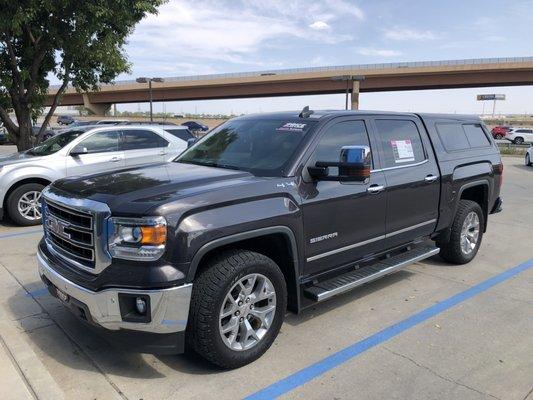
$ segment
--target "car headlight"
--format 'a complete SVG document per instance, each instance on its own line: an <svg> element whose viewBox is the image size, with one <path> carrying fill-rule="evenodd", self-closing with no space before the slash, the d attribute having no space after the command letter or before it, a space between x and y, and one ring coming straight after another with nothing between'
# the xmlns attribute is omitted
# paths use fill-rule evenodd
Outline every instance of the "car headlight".
<svg viewBox="0 0 533 400"><path fill-rule="evenodd" d="M167 225L164 217L130 218L116 218L114 217L109 219L108 228L108 246L111 257L123 259L142 261L153 261L158 259L164 254L167 236Z"/></svg>

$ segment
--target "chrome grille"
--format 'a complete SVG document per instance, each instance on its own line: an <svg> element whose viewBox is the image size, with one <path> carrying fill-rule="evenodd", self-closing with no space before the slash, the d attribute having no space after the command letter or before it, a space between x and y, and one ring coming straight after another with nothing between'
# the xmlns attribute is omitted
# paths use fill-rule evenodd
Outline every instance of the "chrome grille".
<svg viewBox="0 0 533 400"><path fill-rule="evenodd" d="M81 264L87 268L95 268L95 233L94 218L92 214L71 208L45 199L44 202L44 227L47 240L57 252L74 261Z"/></svg>

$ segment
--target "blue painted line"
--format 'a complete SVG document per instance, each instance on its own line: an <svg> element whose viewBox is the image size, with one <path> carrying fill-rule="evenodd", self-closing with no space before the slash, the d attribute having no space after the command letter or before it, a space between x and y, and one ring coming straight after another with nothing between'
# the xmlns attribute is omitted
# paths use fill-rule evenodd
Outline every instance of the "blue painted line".
<svg viewBox="0 0 533 400"><path fill-rule="evenodd" d="M42 297L49 294L48 288L44 287L43 288L37 289L33 291L26 293L27 298L28 297L37 298Z"/></svg>
<svg viewBox="0 0 533 400"><path fill-rule="evenodd" d="M489 289L498 284L511 278L533 266L533 259L528 261L495 276L417 313L368 337L297 372L247 397L246 400L252 400L273 399L297 388L332 369L346 362L364 352L437 315Z"/></svg>
<svg viewBox="0 0 533 400"><path fill-rule="evenodd" d="M10 238L15 237L25 236L39 233L43 233L42 227L38 229L34 229L29 231L19 232L4 234L0 234L0 239Z"/></svg>

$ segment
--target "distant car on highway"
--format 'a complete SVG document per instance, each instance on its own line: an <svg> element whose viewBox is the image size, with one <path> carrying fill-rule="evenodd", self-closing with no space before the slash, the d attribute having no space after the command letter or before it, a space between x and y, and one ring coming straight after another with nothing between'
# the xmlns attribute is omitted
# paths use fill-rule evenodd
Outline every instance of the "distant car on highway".
<svg viewBox="0 0 533 400"><path fill-rule="evenodd" d="M17 224L26 226L39 224L42 218L40 204L41 190L55 180L66 177L114 171L118 169L171 161L187 148L187 141L174 134L154 126L118 126L100 127L89 126L69 129L30 150L0 157L0 220L5 213ZM143 185L142 180L137 185Z"/></svg>
<svg viewBox="0 0 533 400"><path fill-rule="evenodd" d="M533 128L529 127L517 127L515 128L510 128L506 135L504 139L508 140L516 144L533 143Z"/></svg>
<svg viewBox="0 0 533 400"><path fill-rule="evenodd" d="M533 164L533 145L527 149L527 151L525 157L525 165L528 166L532 166Z"/></svg>
<svg viewBox="0 0 533 400"><path fill-rule="evenodd" d="M72 116L68 115L60 115L59 117L58 115L56 122L60 125L69 125L75 122L75 120Z"/></svg>
<svg viewBox="0 0 533 400"><path fill-rule="evenodd" d="M207 125L194 121L188 121L183 123L180 125L187 126L191 132L206 132L210 129Z"/></svg>
<svg viewBox="0 0 533 400"><path fill-rule="evenodd" d="M504 139L507 133L511 128L510 126L495 126L491 131L493 138L499 140Z"/></svg>

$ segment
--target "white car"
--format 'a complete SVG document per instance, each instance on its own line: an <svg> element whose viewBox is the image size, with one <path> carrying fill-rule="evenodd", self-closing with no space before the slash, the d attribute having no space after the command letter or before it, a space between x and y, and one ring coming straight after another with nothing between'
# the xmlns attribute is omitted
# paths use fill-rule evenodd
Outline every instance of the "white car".
<svg viewBox="0 0 533 400"><path fill-rule="evenodd" d="M105 127L85 126L66 130L30 150L0 157L0 220L6 212L15 223L26 226L39 224L41 220L40 198L42 189L55 180L73 175L86 175L137 166L171 161L187 148L189 138L194 138L185 126L169 126L164 128L153 126L129 126L109 126Z"/></svg>
<svg viewBox="0 0 533 400"><path fill-rule="evenodd" d="M533 164L533 145L527 149L525 157L525 165L528 166L532 166Z"/></svg>
<svg viewBox="0 0 533 400"><path fill-rule="evenodd" d="M508 129L510 130L505 134L505 139L517 144L529 143L533 143L533 128L527 127L516 127Z"/></svg>

